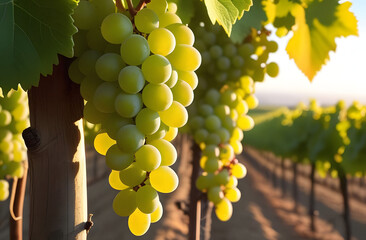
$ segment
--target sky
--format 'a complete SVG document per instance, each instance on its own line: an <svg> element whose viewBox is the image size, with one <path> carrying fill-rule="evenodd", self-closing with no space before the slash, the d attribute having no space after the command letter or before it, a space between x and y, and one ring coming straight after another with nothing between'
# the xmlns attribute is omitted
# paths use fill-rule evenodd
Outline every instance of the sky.
<svg viewBox="0 0 366 240"><path fill-rule="evenodd" d="M285 50L288 39L278 39L275 35L271 38L280 44L278 51L270 56L269 61L274 61L278 63L280 68L280 73L275 79L267 76L264 82L256 84L256 94L261 105L282 105L295 106L299 101L307 102L312 98L316 99L323 105L335 104L340 99L345 100L349 104L356 100L366 104L366 0L352 0L352 5L350 9L355 15L358 20L359 37L352 36L345 38L340 38L336 40L337 46L336 52L330 52L330 60L315 77L311 83L297 67L293 60L290 60Z"/></svg>

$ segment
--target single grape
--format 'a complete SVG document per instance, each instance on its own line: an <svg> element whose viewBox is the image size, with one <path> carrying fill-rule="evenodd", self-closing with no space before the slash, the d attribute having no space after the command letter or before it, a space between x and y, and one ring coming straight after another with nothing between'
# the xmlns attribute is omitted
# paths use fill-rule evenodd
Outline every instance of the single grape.
<svg viewBox="0 0 366 240"><path fill-rule="evenodd" d="M117 81L119 73L121 70L125 65L122 60L120 55L119 55L115 53L107 53L98 58L98 59L95 64L96 73L102 80L110 82Z"/></svg>
<svg viewBox="0 0 366 240"><path fill-rule="evenodd" d="M149 144L145 144L140 148L136 151L135 155L136 165L141 169L147 171L151 171L159 167L161 162L161 156L159 150L155 147L154 146Z"/></svg>
<svg viewBox="0 0 366 240"><path fill-rule="evenodd" d="M158 140L151 141L150 144L155 147L157 148L160 153L161 157L161 161L160 166L170 166L174 164L176 162L177 158L177 153L175 148L173 144L172 145L169 141L162 139L156 139Z"/></svg>
<svg viewBox="0 0 366 240"><path fill-rule="evenodd" d="M142 72L140 68L135 66L127 66L122 69L119 73L118 80L120 86L122 90L126 92L126 93L135 94L141 91L143 88L145 84L145 80Z"/></svg>
<svg viewBox="0 0 366 240"><path fill-rule="evenodd" d="M150 214L146 214L142 212L138 209L137 209L129 216L128 221L128 225L131 232L132 233L137 236L140 236L145 234L149 228L151 223L151 221Z"/></svg>
<svg viewBox="0 0 366 240"><path fill-rule="evenodd" d="M142 108L142 99L141 94L127 94L121 93L116 96L114 104L116 112L121 116L125 118L130 118L135 117Z"/></svg>
<svg viewBox="0 0 366 240"><path fill-rule="evenodd" d="M160 117L158 113L148 108L143 108L137 115L135 120L136 124L136 126L143 134L147 135L151 135L153 134L159 129L160 125Z"/></svg>
<svg viewBox="0 0 366 240"><path fill-rule="evenodd" d="M146 214L150 214L152 213L158 208L159 204L159 198L158 194L154 188L149 185L146 185L138 189L136 199L138 209L142 212Z"/></svg>
<svg viewBox="0 0 366 240"><path fill-rule="evenodd" d="M151 55L144 61L141 68L144 76L147 81L151 83L158 84L164 83L170 79L172 72L172 67L168 59L163 56L159 55Z"/></svg>
<svg viewBox="0 0 366 240"><path fill-rule="evenodd" d="M128 153L132 153L139 149L140 147L144 145L145 141L145 135L138 130L136 126L132 124L128 124L119 129L117 133L117 138L116 136L117 143L120 149L124 152Z"/></svg>
<svg viewBox="0 0 366 240"><path fill-rule="evenodd" d="M159 111L159 114L162 122L164 122L167 126L172 127L180 127L184 126L187 123L188 119L188 115L187 111L184 107L183 105L176 101L173 101L170 107L167 109L163 111Z"/></svg>
<svg viewBox="0 0 366 240"><path fill-rule="evenodd" d="M114 103L116 100L118 90L113 83L105 82L101 84L100 84L96 90L95 91L93 98L93 102L96 108L97 109L101 112L108 113L113 113L115 110Z"/></svg>
<svg viewBox="0 0 366 240"><path fill-rule="evenodd" d="M170 54L174 49L176 44L176 41L174 36L172 32L165 28L160 28L153 30L148 37L148 42L150 49L152 53L157 54L164 56L166 56Z"/></svg>
<svg viewBox="0 0 366 240"><path fill-rule="evenodd" d="M133 187L138 185L142 183L146 177L146 171L143 170L138 167L136 163L132 163L130 166L120 171L119 175L122 182L124 184L128 186Z"/></svg>
<svg viewBox="0 0 366 240"><path fill-rule="evenodd" d="M152 187L158 191L164 193L168 193L172 192L177 188L179 180L175 172L170 167L166 166L162 166L150 172L150 182Z"/></svg>
<svg viewBox="0 0 366 240"><path fill-rule="evenodd" d="M94 142L94 147L97 152L102 155L106 155L107 152L110 147L116 143L116 141L110 138L107 133L100 133L95 137Z"/></svg>
<svg viewBox="0 0 366 240"><path fill-rule="evenodd" d="M131 189L124 189L119 192L116 196L113 201L113 209L117 215L122 216L128 216L132 214L136 209L137 208L136 199L136 195L137 195L135 191Z"/></svg>
<svg viewBox="0 0 366 240"><path fill-rule="evenodd" d="M152 110L157 111L162 111L167 109L172 105L173 99L172 93L169 87L168 88L165 84L161 84L159 85L150 83L145 86L142 93L142 98L144 105Z"/></svg>
<svg viewBox="0 0 366 240"><path fill-rule="evenodd" d="M120 44L127 38L132 35L133 31L133 27L131 22L128 17L120 13L112 13L107 16L104 19L101 25L101 32L105 40L113 44Z"/></svg>
<svg viewBox="0 0 366 240"><path fill-rule="evenodd" d="M134 19L135 25L137 29L138 30L143 33L149 33L158 28L159 26L159 19L156 13L152 10L148 8L144 8L138 12L137 13Z"/></svg>
<svg viewBox="0 0 366 240"><path fill-rule="evenodd" d="M106 163L109 168L120 171L128 167L134 160L134 155L129 153L125 153L120 150L117 144L115 144L111 146L106 153Z"/></svg>
<svg viewBox="0 0 366 240"><path fill-rule="evenodd" d="M150 54L150 50L149 45L146 39L142 36L135 34L130 35L132 36L127 37L127 39L122 43L121 48L121 56L124 62L128 64L129 65L137 65L135 66L142 64L145 60Z"/></svg>

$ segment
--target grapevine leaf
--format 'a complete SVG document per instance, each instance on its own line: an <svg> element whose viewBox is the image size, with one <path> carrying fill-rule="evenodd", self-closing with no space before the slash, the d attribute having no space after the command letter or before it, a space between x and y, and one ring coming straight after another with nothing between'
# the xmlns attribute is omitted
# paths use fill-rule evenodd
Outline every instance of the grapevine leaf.
<svg viewBox="0 0 366 240"><path fill-rule="evenodd" d="M291 13L292 9L299 6L299 5L296 1L286 0L280 0L276 2L274 2L271 0L265 0L263 1L263 5L264 11L265 11L268 18L268 22L266 23L271 23L277 28L285 27L288 30L292 29L291 28L295 23L295 19L293 15Z"/></svg>
<svg viewBox="0 0 366 240"><path fill-rule="evenodd" d="M223 27L226 33L230 36L232 28L233 23L235 23L237 18L239 17L239 12L238 10L231 0L205 0L205 6L206 4L208 14L211 22L215 25L216 21Z"/></svg>
<svg viewBox="0 0 366 240"><path fill-rule="evenodd" d="M245 14L244 17L234 24L231 36L232 41L239 43L241 43L248 35L251 31L251 28L256 28L254 29L260 30L262 27L262 22L263 22L267 21L267 17L262 7L261 3L262 2L257 0L253 2L253 6L249 9L251 10Z"/></svg>
<svg viewBox="0 0 366 240"><path fill-rule="evenodd" d="M0 30L1 34L0 43L0 50L1 54L0 63L0 85L6 94L11 88L16 89L20 83L25 91L32 86L37 86L40 74L45 75L52 73L52 68L53 64L58 64L58 53L68 57L73 57L73 46L72 35L77 31L73 25L71 15L76 5L75 1L71 0L56 0L52 1L44 0L35 0L31 1L25 0L0 0Z"/></svg>
<svg viewBox="0 0 366 240"><path fill-rule="evenodd" d="M234 0L232 1L236 8L238 9L239 13L238 19L240 20L243 16L244 15L244 11L249 11L250 7L253 5L252 0L245 0L247 1L239 0Z"/></svg>
<svg viewBox="0 0 366 240"><path fill-rule="evenodd" d="M192 18L194 14L194 11L191 10L194 9L193 2L193 0L172 0L173 3L174 1L177 5L177 13L176 13L181 19L184 24L188 24Z"/></svg>
<svg viewBox="0 0 366 240"><path fill-rule="evenodd" d="M299 68L308 78L311 81L322 66L329 58L329 52L336 50L335 38L343 36L344 37L351 35L358 35L357 26L357 20L352 12L348 11L352 3L346 2L338 5L338 0L333 0L323 1L322 9L327 9L326 14L324 11L316 10L316 8L319 8L320 0L315 0L308 4L308 8L297 7L292 10L292 15L296 17L296 27L293 36L289 41L286 49L289 55L295 62Z"/></svg>

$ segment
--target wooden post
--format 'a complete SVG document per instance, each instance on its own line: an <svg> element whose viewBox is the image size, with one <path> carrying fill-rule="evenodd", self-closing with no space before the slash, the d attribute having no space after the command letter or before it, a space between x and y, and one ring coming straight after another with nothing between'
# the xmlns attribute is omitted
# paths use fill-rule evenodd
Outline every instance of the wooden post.
<svg viewBox="0 0 366 240"><path fill-rule="evenodd" d="M347 179L346 175L343 170L339 166L339 168L338 172L339 176L340 187L343 199L343 217L345 228L345 240L350 240L351 238L351 233L350 214L349 200L348 193L348 188Z"/></svg>
<svg viewBox="0 0 366 240"><path fill-rule="evenodd" d="M293 162L293 193L294 207L294 211L297 212L298 206L298 192L297 177L298 173L297 175L297 167L298 163L297 162Z"/></svg>
<svg viewBox="0 0 366 240"><path fill-rule="evenodd" d="M190 194L189 213L189 240L200 240L200 236L201 208L201 199L198 198L201 194L199 190L195 187L195 182L199 175L200 165L199 167L200 154L200 150L198 145L194 143L193 142L192 151L192 163L191 186Z"/></svg>
<svg viewBox="0 0 366 240"><path fill-rule="evenodd" d="M79 86L69 80L67 71L70 60L60 56L58 66L54 66L52 76L41 77L38 87L33 87L28 91L31 128L27 129L23 134L28 150L30 185L30 223L29 232L31 240L86 240L86 233L84 226L87 220L87 207L85 154L82 118L83 112L83 100L80 95Z"/></svg>
<svg viewBox="0 0 366 240"><path fill-rule="evenodd" d="M286 193L286 186L285 171L285 158L281 157L281 183L282 193L282 197L285 197Z"/></svg>
<svg viewBox="0 0 366 240"><path fill-rule="evenodd" d="M310 193L309 206L310 226L311 231L315 232L316 231L315 224L315 164L313 161L311 164L311 173L310 177L311 185Z"/></svg>

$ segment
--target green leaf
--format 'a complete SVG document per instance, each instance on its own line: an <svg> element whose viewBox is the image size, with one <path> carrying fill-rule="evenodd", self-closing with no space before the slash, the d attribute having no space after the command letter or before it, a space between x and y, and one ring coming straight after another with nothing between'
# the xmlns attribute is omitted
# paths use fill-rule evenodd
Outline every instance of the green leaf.
<svg viewBox="0 0 366 240"><path fill-rule="evenodd" d="M243 11L249 8L252 4L252 0L241 0L243 1L235 0L204 0L207 9L210 20L214 25L217 21L223 28L229 37L231 34L232 26L237 20L243 16Z"/></svg>
<svg viewBox="0 0 366 240"><path fill-rule="evenodd" d="M286 27L286 29L290 30L291 28L295 23L295 19L293 15L291 13L292 9L299 6L297 2L289 0L279 0L275 2L272 0L264 0L263 3L264 9L266 13L268 18L268 22L266 23L271 23L277 28Z"/></svg>
<svg viewBox="0 0 366 240"><path fill-rule="evenodd" d="M314 0L309 3L307 8L297 7L292 10L292 15L296 17L296 24L293 36L289 41L286 49L289 55L295 62L299 68L308 78L311 81L322 66L329 58L329 52L336 50L335 38L343 36L344 37L351 35L358 35L357 26L357 20L352 12L349 11L351 4L350 2L345 2L339 5L338 0L330 0L326 1ZM321 7L326 7L327 11L322 11L318 9Z"/></svg>
<svg viewBox="0 0 366 240"><path fill-rule="evenodd" d="M236 8L238 9L239 13L238 19L240 20L243 16L244 15L244 11L249 11L250 7L253 5L252 1L235 0L232 1Z"/></svg>
<svg viewBox="0 0 366 240"><path fill-rule="evenodd" d="M0 50L1 54L0 65L0 85L6 94L11 88L17 89L19 83L26 90L33 86L37 86L39 80L40 74L45 75L52 73L53 64L58 64L58 53L68 57L73 57L73 46L72 35L76 32L71 15L77 4L72 0L35 0L31 1L27 0L0 0L0 32L2 37L0 39Z"/></svg>
<svg viewBox="0 0 366 240"><path fill-rule="evenodd" d="M259 30L262 28L262 23L266 21L267 21L267 17L265 13L261 4L261 3L262 2L257 0L253 2L253 6L249 9L251 10L245 14L244 17L234 24L232 31L231 37L230 37L234 42L239 43L243 42L243 41L250 33L252 28Z"/></svg>

